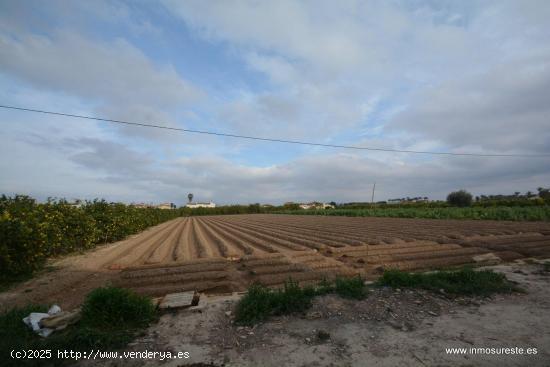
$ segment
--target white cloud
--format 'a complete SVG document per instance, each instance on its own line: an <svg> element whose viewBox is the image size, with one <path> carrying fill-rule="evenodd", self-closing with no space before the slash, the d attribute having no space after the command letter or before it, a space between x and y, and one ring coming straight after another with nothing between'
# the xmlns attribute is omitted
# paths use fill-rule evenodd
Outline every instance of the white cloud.
<svg viewBox="0 0 550 367"><path fill-rule="evenodd" d="M124 40L120 39L110 43L99 43L64 31L51 38L32 34L17 36L0 35L0 64L2 72L14 75L40 88L52 89L78 95L85 98L91 98L99 103L121 104L126 103L148 103L156 106L165 107L183 104L198 97L201 93L188 82L181 78L171 66L157 67L139 50Z"/></svg>
<svg viewBox="0 0 550 367"><path fill-rule="evenodd" d="M550 48L536 57L524 58L515 62L499 65L487 73L449 82L422 91L410 102L410 107L397 116L387 127L387 131L405 133L418 139L434 140L454 149L510 153L537 153L550 152L550 105L547 100L550 93Z"/></svg>
<svg viewBox="0 0 550 367"><path fill-rule="evenodd" d="M405 149L495 152L547 152L550 146L548 97L550 90L550 51L545 45L550 36L550 3L541 1L450 2L368 1L282 1L265 2L239 1L165 1L166 8L186 23L184 40L220 56L226 50L245 66L225 69L224 60L205 59L208 67L237 72L217 93L218 101L202 92L201 86L190 83L170 62L160 63L154 46L136 41L136 34L164 32L163 25L150 19L162 19L162 11L149 19L140 7L107 2L88 5L53 6L61 15L49 10L47 19L32 18L33 24L22 17L29 9L11 13L20 18L12 22L0 14L0 80L10 82L3 94L19 102L49 106L49 101L35 97L42 92L56 94L54 109L87 112L118 119L178 126L183 116L191 116L195 125L222 132L239 132L247 135ZM18 184L27 191L63 196L67 193L138 201L149 200L182 202L189 190L202 200L212 199L218 202L283 202L287 200L368 200L372 182L378 182L377 198L416 195L441 198L449 191L462 187L480 193L524 191L547 185L550 174L546 160L438 158L369 152L354 154L318 149L300 149L225 139L181 136L161 131L121 128L119 136L106 129L53 129L60 122L32 125L44 138L20 138L15 122L2 142L4 158L14 151L16 165L4 159L1 166L9 178L0 180L1 190L14 191ZM121 21L130 33L113 38L96 27ZM173 43L168 57L179 57L178 49L189 45ZM60 19L79 8L74 23ZM268 164L257 157L262 154L270 155ZM86 6L93 19L85 21ZM14 79L21 81L17 88L11 88ZM76 25L81 19L87 26Z"/></svg>

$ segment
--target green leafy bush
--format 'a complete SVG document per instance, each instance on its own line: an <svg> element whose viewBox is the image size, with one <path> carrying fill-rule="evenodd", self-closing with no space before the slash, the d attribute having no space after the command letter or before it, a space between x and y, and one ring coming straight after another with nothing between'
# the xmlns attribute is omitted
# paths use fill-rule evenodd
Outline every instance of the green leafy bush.
<svg viewBox="0 0 550 367"><path fill-rule="evenodd" d="M83 325L99 328L107 329L124 327L128 328L145 327L154 319L156 314L154 306L149 298L137 294L130 290L121 288L111 287L106 287L93 290L87 297L82 307L81 315L82 317L81 321Z"/></svg>
<svg viewBox="0 0 550 367"><path fill-rule="evenodd" d="M315 292L313 288L302 288L295 282L290 280L285 283L283 288L274 290L258 284L250 286L247 293L239 302L236 309L236 322L242 324L248 325L263 321L272 315L280 315L306 311L311 305L311 299L315 296Z"/></svg>
<svg viewBox="0 0 550 367"><path fill-rule="evenodd" d="M364 281L360 276L350 278L337 278L335 281L335 292L344 298L361 299L365 298L366 292Z"/></svg>
<svg viewBox="0 0 550 367"><path fill-rule="evenodd" d="M401 288L420 288L433 291L444 290L446 293L460 295L488 295L494 293L506 293L519 290L513 283L509 282L503 274L497 273L491 270L483 270L477 271L469 267L466 267L456 271L442 271L430 273L412 273L396 270L387 270L378 281L379 285Z"/></svg>
<svg viewBox="0 0 550 367"><path fill-rule="evenodd" d="M78 206L72 205L64 200L49 200L45 203L38 203L30 197L18 195L12 198L2 195L0 199L0 283L5 283L41 268L48 257L61 255L93 248L96 244L116 241L155 225L182 215L182 210L166 210L151 208L138 208L118 203L108 203L103 200L96 200L83 203Z"/></svg>
<svg viewBox="0 0 550 367"><path fill-rule="evenodd" d="M472 195L468 192L464 190L458 190L460 191L451 192L447 197L447 201L450 205L460 207L464 207L471 206L472 202Z"/></svg>

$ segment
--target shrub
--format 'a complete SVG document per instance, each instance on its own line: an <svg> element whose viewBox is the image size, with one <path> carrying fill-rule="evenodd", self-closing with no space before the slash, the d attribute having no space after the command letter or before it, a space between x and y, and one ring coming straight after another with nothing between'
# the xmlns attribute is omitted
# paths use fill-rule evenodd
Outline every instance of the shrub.
<svg viewBox="0 0 550 367"><path fill-rule="evenodd" d="M472 195L468 192L464 190L458 190L460 191L451 192L447 197L447 201L450 205L454 206L463 207L470 206L472 203Z"/></svg>
<svg viewBox="0 0 550 367"><path fill-rule="evenodd" d="M308 287L302 288L295 282L290 279L284 285L282 289L273 290L264 286L257 284L252 285L248 290L246 295L241 299L237 305L236 312L236 322L240 324L250 325L264 320L273 315L280 315L306 311L311 305L311 301L315 294L315 289Z"/></svg>
<svg viewBox="0 0 550 367"><path fill-rule="evenodd" d="M89 249L99 243L117 241L146 228L177 217L182 214L183 210L166 210L150 208L138 208L118 203L108 203L103 200L88 201L79 207L72 206L64 200L49 199L46 203L38 203L30 197L19 195L12 197L1 195L0 200L0 284L7 284L33 272L43 266L48 257Z"/></svg>
<svg viewBox="0 0 550 367"><path fill-rule="evenodd" d="M144 327L154 320L156 314L154 306L149 298L137 294L130 290L121 288L111 287L106 287L93 290L87 297L82 307L81 316L81 324L91 327L107 329L124 327L129 328Z"/></svg>
<svg viewBox="0 0 550 367"><path fill-rule="evenodd" d="M337 278L335 281L335 292L344 298L361 299L365 298L366 294L364 280L359 276L351 278Z"/></svg>
<svg viewBox="0 0 550 367"><path fill-rule="evenodd" d="M290 314L291 313L302 312L308 309L311 305L311 301L316 294L312 287L306 287L302 288L295 282L290 279L290 280L284 283L284 288L275 290L272 294L272 299L273 313L276 315Z"/></svg>
<svg viewBox="0 0 550 367"><path fill-rule="evenodd" d="M236 322L243 324L253 324L265 320L272 312L272 292L270 289L258 284L254 284L248 288L246 295L241 298L237 305L236 312Z"/></svg>
<svg viewBox="0 0 550 367"><path fill-rule="evenodd" d="M456 271L442 271L431 273L412 273L396 270L387 270L378 281L378 285L403 288L419 288L434 291L438 291L442 289L447 293L458 295L488 295L494 293L506 293L521 290L508 281L504 275L490 270L484 270L476 271L469 267L466 267Z"/></svg>

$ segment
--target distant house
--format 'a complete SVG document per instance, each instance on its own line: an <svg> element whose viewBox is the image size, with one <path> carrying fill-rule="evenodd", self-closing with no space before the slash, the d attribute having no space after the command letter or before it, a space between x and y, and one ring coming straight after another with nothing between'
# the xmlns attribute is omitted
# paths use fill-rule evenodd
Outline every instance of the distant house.
<svg viewBox="0 0 550 367"><path fill-rule="evenodd" d="M145 208L149 208L168 209L176 209L176 205L172 203L162 203L157 205L146 203L132 203L130 205L136 208L141 208L141 209Z"/></svg>
<svg viewBox="0 0 550 367"><path fill-rule="evenodd" d="M387 200L387 203L390 204L399 204L403 202L403 200L401 199L391 199Z"/></svg>
<svg viewBox="0 0 550 367"><path fill-rule="evenodd" d="M85 204L80 200L76 199L72 202L67 202L68 205L75 208L80 208Z"/></svg>
<svg viewBox="0 0 550 367"><path fill-rule="evenodd" d="M302 209L323 209L334 208L334 206L330 204L317 202L310 202L312 203L299 204L299 207Z"/></svg>
<svg viewBox="0 0 550 367"><path fill-rule="evenodd" d="M190 208L215 208L216 206L216 204L212 202L207 202L209 203L189 203L185 205L185 207Z"/></svg>
<svg viewBox="0 0 550 367"><path fill-rule="evenodd" d="M152 207L152 205L144 203L133 203L130 205L136 208L148 208Z"/></svg>
<svg viewBox="0 0 550 367"><path fill-rule="evenodd" d="M161 209L174 209L176 208L175 204L171 203L164 203L157 205L156 208Z"/></svg>

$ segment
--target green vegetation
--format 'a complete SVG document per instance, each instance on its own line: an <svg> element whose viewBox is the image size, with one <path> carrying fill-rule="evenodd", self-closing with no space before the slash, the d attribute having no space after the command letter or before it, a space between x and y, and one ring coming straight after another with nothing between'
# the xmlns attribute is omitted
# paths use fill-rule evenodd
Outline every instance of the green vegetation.
<svg viewBox="0 0 550 367"><path fill-rule="evenodd" d="M261 285L257 284L250 286L245 296L237 303L235 320L238 324L251 325L265 320L273 315L283 315L303 312L310 308L312 299L316 296L323 295L329 293L336 293L346 298L361 299L366 296L364 281L359 277L353 278L337 278L333 284L325 280L316 287L301 287L295 282L289 279L281 289L271 289Z"/></svg>
<svg viewBox="0 0 550 367"><path fill-rule="evenodd" d="M174 218L183 214L178 210L167 210L147 208L137 208L127 205L96 200L82 203L78 206L72 205L64 200L49 200L45 203L38 203L32 198L24 196L7 197L3 195L0 199L0 284L4 285L22 278L41 268L48 257L61 255L92 248L98 244L120 240L131 234L141 231L146 228Z"/></svg>
<svg viewBox="0 0 550 367"><path fill-rule="evenodd" d="M468 192L464 190L460 190L455 192L451 192L447 197L447 202L452 206L462 207L466 207L471 206L473 198L471 194Z"/></svg>
<svg viewBox="0 0 550 367"><path fill-rule="evenodd" d="M476 271L469 267L467 267L454 271L442 271L430 273L412 273L396 270L391 270L385 271L382 277L378 280L377 284L383 286L388 286L398 288L419 288L437 292L442 290L446 293L456 295L480 295L484 296L496 293L508 293L514 291L521 291L515 285L506 279L505 275L488 270L484 270Z"/></svg>
<svg viewBox="0 0 550 367"><path fill-rule="evenodd" d="M236 322L240 324L251 325L263 321L272 315L280 315L306 311L311 305L311 301L316 294L314 288L302 288L296 283L289 279L282 289L271 289L258 284L250 286L246 295L238 302L236 310Z"/></svg>
<svg viewBox="0 0 550 367"><path fill-rule="evenodd" d="M191 209L186 207L180 209L184 215L190 216L213 215L220 215L243 214L249 214L266 213L272 211L274 207L263 207L256 203L257 204L243 205L230 205L220 206L213 208L195 208Z"/></svg>
<svg viewBox="0 0 550 367"><path fill-rule="evenodd" d="M134 293L130 290L113 287L105 287L96 289L89 294L87 300L81 308L82 322L87 325L108 329L113 325L122 323L128 327L137 328L146 326L155 318L155 308L149 299Z"/></svg>
<svg viewBox="0 0 550 367"><path fill-rule="evenodd" d="M41 338L31 331L21 320L31 312L46 312L48 307L33 305L8 311L0 314L0 352L5 366L31 366L47 364L45 359L13 359L9 358L11 349L22 350L52 350L52 359L48 359L51 365L59 365L70 360L57 360L57 350L70 350L81 352L100 349L106 351L121 348L134 339L137 334L156 319L156 311L150 299L135 294L128 290L113 288L100 288L91 292L84 303L82 309L82 319L74 325L70 325L64 330L55 332L47 338Z"/></svg>
<svg viewBox="0 0 550 367"><path fill-rule="evenodd" d="M335 281L334 291L341 296L345 298L358 299L363 299L366 295L366 291L364 282L361 277L356 277L352 278L337 278Z"/></svg>
<svg viewBox="0 0 550 367"><path fill-rule="evenodd" d="M424 207L393 207L389 206L377 207L366 209L348 209L279 211L276 213L283 214L316 215L337 216L366 217L384 217L407 218L444 219L462 219L485 220L535 221L550 221L550 206L545 205L543 206L515 207L476 207L474 206L465 208L451 207L440 207L436 208Z"/></svg>

